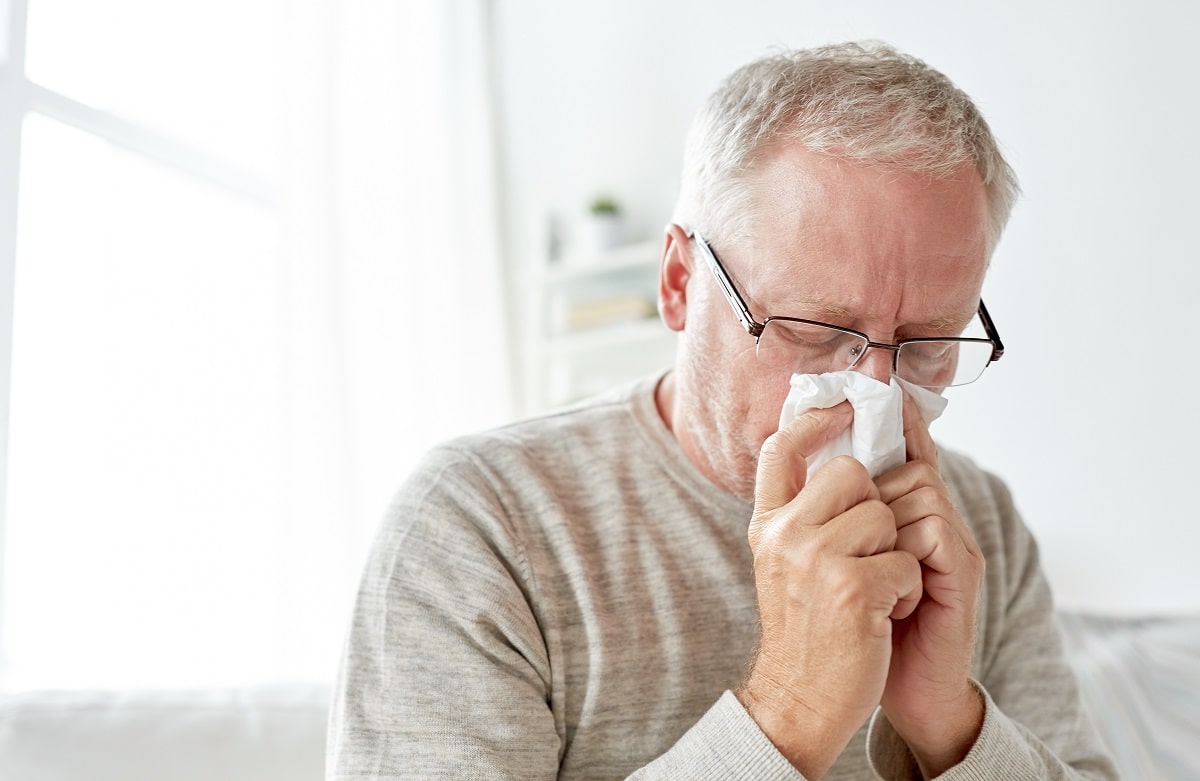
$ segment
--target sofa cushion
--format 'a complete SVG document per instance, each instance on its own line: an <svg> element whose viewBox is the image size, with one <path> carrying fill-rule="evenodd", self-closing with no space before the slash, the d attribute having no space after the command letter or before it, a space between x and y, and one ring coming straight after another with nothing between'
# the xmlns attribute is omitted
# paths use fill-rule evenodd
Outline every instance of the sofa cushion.
<svg viewBox="0 0 1200 781"><path fill-rule="evenodd" d="M124 692L44 692L15 694L0 698L0 778L27 781L137 781L144 779L158 781L283 781L319 781L323 778L324 750L329 691L321 686L208 691Z"/></svg>
<svg viewBox="0 0 1200 781"><path fill-rule="evenodd" d="M1200 716L1200 616L1121 617L1064 612L1058 614L1066 655L1079 681L1082 699L1124 778L1169 781L1193 781L1200 778L1200 753L1196 746Z"/></svg>

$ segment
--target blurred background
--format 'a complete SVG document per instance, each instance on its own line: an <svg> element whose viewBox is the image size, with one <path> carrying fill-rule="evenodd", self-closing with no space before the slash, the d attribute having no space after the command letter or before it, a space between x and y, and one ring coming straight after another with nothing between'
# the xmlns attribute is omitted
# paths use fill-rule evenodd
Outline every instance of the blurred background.
<svg viewBox="0 0 1200 781"><path fill-rule="evenodd" d="M1200 526L1190 493L1200 432L1192 335L1200 270L1193 230L1199 205L1195 42L1200 6L1179 2L803 2L795 0L612 0L601 5L545 0L347 1L0 0L0 413L0 690L195 688L331 682L360 564L389 497L426 447L449 436L532 414L668 364L672 338L653 316L654 269L674 200L684 133L698 104L732 68L774 49L862 38L882 38L940 68L977 100L1021 179L1025 194L995 257L984 294L1008 351L978 384L957 390L933 434L1005 478L1037 536L1061 607L1106 615L1162 616L1200 611Z"/></svg>

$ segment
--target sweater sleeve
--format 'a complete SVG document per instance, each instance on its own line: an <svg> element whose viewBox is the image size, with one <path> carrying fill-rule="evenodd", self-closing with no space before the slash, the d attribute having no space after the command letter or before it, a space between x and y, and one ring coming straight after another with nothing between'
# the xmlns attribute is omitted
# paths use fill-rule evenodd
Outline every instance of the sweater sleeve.
<svg viewBox="0 0 1200 781"><path fill-rule="evenodd" d="M762 732L734 695L727 691L701 719L666 753L629 777L628 781L718 780L739 781L804 781L804 776L789 763Z"/></svg>
<svg viewBox="0 0 1200 781"><path fill-rule="evenodd" d="M959 487L958 501L987 558L986 597L981 609L975 684L985 699L985 719L979 738L963 761L938 777L947 781L967 781L1000 777L1015 779L1117 779L1116 772L1082 706L1076 681L1064 656L1054 616L1052 595L1041 567L1036 541L1018 516L1005 485L960 457L953 459L947 477ZM884 779L921 779L921 774L911 753L879 710L869 726L868 755L877 773Z"/></svg>
<svg viewBox="0 0 1200 781"><path fill-rule="evenodd" d="M521 546L505 522L499 500L465 459L435 453L415 473L389 509L364 570L332 703L327 749L326 778L335 780L419 778L490 779L556 779L563 737L550 707L550 666L531 603Z"/></svg>

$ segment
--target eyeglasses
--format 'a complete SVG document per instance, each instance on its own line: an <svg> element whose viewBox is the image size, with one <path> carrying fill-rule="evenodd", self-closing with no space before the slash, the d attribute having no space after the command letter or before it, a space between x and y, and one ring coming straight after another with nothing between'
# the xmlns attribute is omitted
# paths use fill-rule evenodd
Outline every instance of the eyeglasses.
<svg viewBox="0 0 1200 781"><path fill-rule="evenodd" d="M1004 347L984 304L980 301L978 312L986 337L922 338L903 339L893 344L874 342L865 334L854 330L807 319L771 316L760 322L755 320L722 264L708 243L698 231L691 235L737 317L748 333L757 339L756 353L760 362L770 367L797 373L822 373L852 369L860 362L870 348L886 349L893 352L893 374L916 385L939 391L945 388L968 384L978 379L989 364L1003 356Z"/></svg>

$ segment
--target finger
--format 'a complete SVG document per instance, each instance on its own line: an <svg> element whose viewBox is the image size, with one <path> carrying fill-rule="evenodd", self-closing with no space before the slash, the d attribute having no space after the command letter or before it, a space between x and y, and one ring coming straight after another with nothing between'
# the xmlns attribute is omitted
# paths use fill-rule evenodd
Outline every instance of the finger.
<svg viewBox="0 0 1200 781"><path fill-rule="evenodd" d="M852 407L844 402L831 408L813 410L797 418L768 438L760 450L755 483L755 515L775 510L791 501L805 485L807 470L807 458L827 442L839 436L848 426L852 418Z"/></svg>
<svg viewBox="0 0 1200 781"><path fill-rule="evenodd" d="M822 548L828 552L846 556L865 557L892 550L897 540L897 526L891 509L880 500L866 499L827 521L822 530Z"/></svg>
<svg viewBox="0 0 1200 781"><path fill-rule="evenodd" d="M947 496L928 486L922 486L890 502L889 506L893 511L898 529L919 521L930 516L948 517L958 516Z"/></svg>
<svg viewBox="0 0 1200 781"><path fill-rule="evenodd" d="M955 567L955 553L962 551L961 540L945 519L938 516L928 516L898 529L897 535L896 548L910 553L925 565L938 572L945 573L952 572Z"/></svg>
<svg viewBox="0 0 1200 781"><path fill-rule="evenodd" d="M948 530L955 535L965 550L976 552L980 550L974 535L961 516L947 498L934 496L935 491L926 488L890 504L895 518L898 531L902 531L909 526L920 524L932 518L945 525Z"/></svg>
<svg viewBox="0 0 1200 781"><path fill-rule="evenodd" d="M880 493L863 464L850 456L839 456L821 467L812 477L805 490L792 500L792 510L805 526L820 526L865 501L880 499Z"/></svg>
<svg viewBox="0 0 1200 781"><path fill-rule="evenodd" d="M888 618L898 620L902 620L909 617L917 608L924 594L923 584L920 584L915 590L899 598L896 602Z"/></svg>
<svg viewBox="0 0 1200 781"><path fill-rule="evenodd" d="M966 603L977 596L983 565L982 555L972 551L947 520L938 516L930 516L899 530L895 550L907 552L916 558L924 568L924 590L940 603L947 604L957 599Z"/></svg>
<svg viewBox="0 0 1200 781"><path fill-rule="evenodd" d="M907 461L919 460L928 462L936 468L938 464L937 450L928 430L928 426L915 402L906 392L903 398L903 421Z"/></svg>
<svg viewBox="0 0 1200 781"><path fill-rule="evenodd" d="M857 560L876 589L870 598L877 601L874 606L878 609L877 615L882 614L892 618L905 618L914 611L923 594L922 573L920 563L910 552L895 550Z"/></svg>
<svg viewBox="0 0 1200 781"><path fill-rule="evenodd" d="M925 461L910 461L879 476L875 481L883 501L890 504L905 496L912 494L927 486L945 495L948 491L935 466Z"/></svg>
<svg viewBox="0 0 1200 781"><path fill-rule="evenodd" d="M958 535L966 549L976 552L978 545L973 534L956 508L941 477L930 464L922 462L911 462L891 471L877 480L881 498L892 509L898 530L933 515L947 520Z"/></svg>

